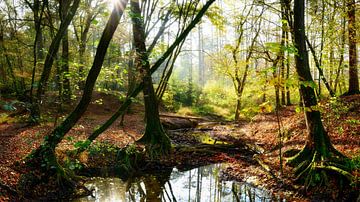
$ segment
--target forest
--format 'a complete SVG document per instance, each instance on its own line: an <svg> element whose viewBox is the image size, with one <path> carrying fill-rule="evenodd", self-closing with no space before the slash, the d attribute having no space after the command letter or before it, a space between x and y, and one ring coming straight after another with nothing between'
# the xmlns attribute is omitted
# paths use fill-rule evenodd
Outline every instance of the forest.
<svg viewBox="0 0 360 202"><path fill-rule="evenodd" d="M231 0L4 0L0 2L0 201L235 201L360 201L360 102L359 79L360 3L356 0L255 0L249 1Z"/></svg>

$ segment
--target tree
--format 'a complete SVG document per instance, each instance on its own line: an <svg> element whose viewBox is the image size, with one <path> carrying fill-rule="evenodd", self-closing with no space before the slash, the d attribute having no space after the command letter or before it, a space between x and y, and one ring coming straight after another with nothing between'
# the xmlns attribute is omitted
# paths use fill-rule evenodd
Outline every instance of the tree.
<svg viewBox="0 0 360 202"><path fill-rule="evenodd" d="M89 33L91 26L92 23L99 14L104 11L105 5L103 0L85 0L87 1L83 1L80 5L82 9L79 12L78 17L77 15L73 21L75 38L78 44L79 64L79 74L80 78L79 85L80 89L83 89L84 85L84 81L83 79L85 76L84 67L87 63L86 62L86 53L87 43L89 39Z"/></svg>
<svg viewBox="0 0 360 202"><path fill-rule="evenodd" d="M222 54L214 60L218 67L217 71L221 72L231 78L233 85L237 98L237 102L235 112L235 121L238 121L240 117L241 104L241 100L247 79L251 61L257 39L260 33L261 24L261 19L260 17L264 11L264 8L257 17L255 16L252 23L249 23L250 15L253 10L253 5L248 9L243 9L248 13L244 13L238 18L242 20L236 22L236 28L235 28L237 35L235 45L226 45L225 50L230 52L230 58L224 57ZM247 44L244 40L246 32L245 25L250 27L250 31L254 34L249 38L253 39ZM245 57L242 61L241 59L241 46L243 42L247 45L246 50Z"/></svg>
<svg viewBox="0 0 360 202"><path fill-rule="evenodd" d="M63 36L62 41L62 53L60 61L60 73L59 77L61 78L60 83L60 88L64 91L60 91L63 93L59 95L63 101L64 100L67 103L69 103L71 99L70 79L69 78L69 41L68 30L66 30ZM69 8L71 1L67 0L62 0L61 2L60 0L59 10L59 14L61 21L64 21L66 16L68 13Z"/></svg>
<svg viewBox="0 0 360 202"><path fill-rule="evenodd" d="M74 0L66 16L61 23L59 29L51 43L50 47L46 56L46 57L42 72L38 87L35 101L32 106L30 117L33 117L32 121L38 122L40 117L40 104L50 75L52 66L54 62L55 56L57 53L59 49L60 45L60 43L64 35L67 31L68 27L74 16L79 6L80 0Z"/></svg>
<svg viewBox="0 0 360 202"><path fill-rule="evenodd" d="M81 99L76 107L61 124L57 127L48 135L44 139L43 143L27 157L27 165L37 170L39 169L45 177L55 174L59 175L60 179L64 180L73 184L71 174L66 171L58 164L55 153L55 148L61 141L67 132L72 128L85 112L91 100L93 89L97 78L99 74L111 39L118 25L120 19L127 4L127 0L123 0L117 3L116 3L102 34L92 66L87 77L86 82Z"/></svg>
<svg viewBox="0 0 360 202"><path fill-rule="evenodd" d="M296 62L296 69L300 83L300 92L304 107L306 124L307 126L307 136L304 148L294 156L288 159L289 164L297 167L295 171L297 179L305 179L304 183L309 186L313 184L318 184L324 182L327 178L324 170L329 170L340 174L350 180L352 179L352 175L348 171L346 165L347 158L335 149L332 145L329 137L323 126L320 113L317 107L317 101L314 90L314 82L311 75L308 60L308 56L306 48L305 28L304 15L305 5L304 0L298 0L294 2L294 22L293 26L294 44L298 51L295 56Z"/></svg>
<svg viewBox="0 0 360 202"><path fill-rule="evenodd" d="M359 83L357 65L357 52L356 31L356 5L355 0L349 0L345 3L347 3L348 23L348 30L349 52L349 89L347 93L347 94L351 95L352 94L356 94L360 93L359 90Z"/></svg>
<svg viewBox="0 0 360 202"><path fill-rule="evenodd" d="M150 70L151 74L153 74L166 60L180 44L184 41L191 31L202 18L211 5L216 1L214 0L209 0L199 11L191 22L169 47L164 53L152 66ZM85 142L84 142L86 146L81 148L80 152L85 150L90 144L94 140L103 132L115 122L119 117L125 113L129 105L131 105L132 101L141 91L145 87L143 82L136 86L132 92L127 96L123 103L111 117L102 125L91 134Z"/></svg>
<svg viewBox="0 0 360 202"><path fill-rule="evenodd" d="M158 107L158 103L154 89L151 76L149 59L148 56L149 54L146 49L145 40L145 33L143 21L139 4L139 0L130 0L131 10L131 16L133 27L133 41L136 54L135 65L138 68L144 84L143 93L144 97L145 109L146 126L144 135L140 138L139 142L145 143L148 148L148 152L151 154L157 155L158 153L165 154L169 152L171 148L171 145L169 137L166 134L164 130L160 121L159 111Z"/></svg>
<svg viewBox="0 0 360 202"><path fill-rule="evenodd" d="M44 46L43 41L43 31L41 25L42 19L44 12L45 6L49 2L45 1L41 4L39 0L34 0L34 3L32 4L27 0L25 0L25 3L29 6L33 13L34 23L35 33L35 37L33 47L33 58L34 62L33 63L32 76L30 86L30 93L31 103L32 105L34 101L33 98L33 89L35 80L35 76L37 65L38 59L43 61L43 50ZM30 119L34 120L37 118L35 117L30 117Z"/></svg>

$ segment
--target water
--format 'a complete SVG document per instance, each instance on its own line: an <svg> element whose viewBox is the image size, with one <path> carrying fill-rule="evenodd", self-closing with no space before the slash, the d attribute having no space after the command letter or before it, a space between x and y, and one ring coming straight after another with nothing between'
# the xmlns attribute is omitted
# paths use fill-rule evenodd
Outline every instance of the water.
<svg viewBox="0 0 360 202"><path fill-rule="evenodd" d="M94 189L94 198L90 196L74 200L79 202L90 201L97 201L101 202L114 201L157 201L198 202L202 201L207 202L232 202L230 201L238 202L283 201L270 194L267 190L258 188L246 183L241 183L230 181L220 181L219 175L222 164L216 164L205 166L182 172L175 168L171 170L155 174L147 174L140 177L132 178L125 181L118 178L94 178L86 184L87 188Z"/></svg>

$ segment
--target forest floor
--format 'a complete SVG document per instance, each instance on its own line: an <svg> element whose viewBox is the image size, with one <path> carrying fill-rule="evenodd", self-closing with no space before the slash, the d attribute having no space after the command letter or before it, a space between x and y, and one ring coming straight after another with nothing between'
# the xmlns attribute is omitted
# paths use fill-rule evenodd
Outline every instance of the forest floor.
<svg viewBox="0 0 360 202"><path fill-rule="evenodd" d="M282 139L283 143L282 152L291 149L301 149L305 142L305 134L306 124L302 113L297 113L297 106L288 106L279 110L279 116L274 113L258 114L249 121L214 123L205 122L200 119L191 119L202 122L196 129L202 131L207 131L213 140L247 144L259 153L255 158L247 161L242 153L232 154L222 151L210 155L199 154L194 159L194 152L188 152L187 156L177 150L171 159L164 160L164 162L171 162L178 165L180 161L197 166L217 162L224 162L229 163L227 168L222 171L223 178L249 182L266 188L290 200L304 201L320 199L325 196L315 193L325 193L327 199L335 199L341 197L341 192L333 191L334 187L317 188L306 190L292 181L291 169L284 164L282 176L280 172L279 145L279 117L283 135ZM20 175L13 166L16 161L20 161L35 148L39 146L45 135L55 127L65 116L58 113L59 106L50 104L43 112L46 121L36 126L29 126L24 122L25 118L9 117L10 112L0 109L0 178L2 183L14 188L19 180ZM323 101L322 107L323 122L336 149L352 158L360 155L360 95L343 97L337 100ZM92 130L106 121L121 104L119 100L112 95L101 93L96 93L86 113L76 125L68 134L57 149L59 155L65 150L74 149L74 144L81 140L85 140ZM134 104L124 119L124 125L120 127L120 121L116 122L95 141L103 142L121 147L131 144L140 137L144 128L144 111L142 105ZM179 145L195 143L178 132L170 133L171 140ZM9 200L9 195L0 188L0 201ZM162 118L166 123L174 114L166 113ZM3 101L9 102L12 100L3 98ZM261 162L262 166L255 162ZM53 103L52 99L47 102Z"/></svg>

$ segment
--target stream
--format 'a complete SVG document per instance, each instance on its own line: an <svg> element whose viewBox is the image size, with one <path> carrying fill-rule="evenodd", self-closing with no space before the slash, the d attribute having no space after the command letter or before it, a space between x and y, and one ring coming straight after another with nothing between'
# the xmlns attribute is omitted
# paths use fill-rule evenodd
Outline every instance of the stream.
<svg viewBox="0 0 360 202"><path fill-rule="evenodd" d="M129 178L126 181L119 178L93 178L85 184L86 187L93 190L94 197L89 196L73 200L78 202L93 201L164 201L192 201L217 202L224 201L228 202L235 201L233 202L243 201L247 202L280 201L286 201L274 195L267 190L253 186L248 183L243 183L232 181L220 181L221 170L226 164L214 164L206 166L200 167L185 171L181 171L176 168L151 174L145 174L137 177Z"/></svg>

